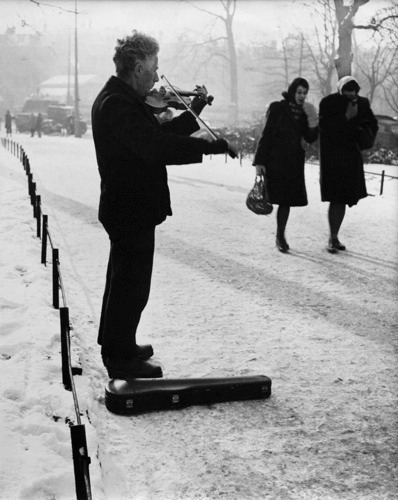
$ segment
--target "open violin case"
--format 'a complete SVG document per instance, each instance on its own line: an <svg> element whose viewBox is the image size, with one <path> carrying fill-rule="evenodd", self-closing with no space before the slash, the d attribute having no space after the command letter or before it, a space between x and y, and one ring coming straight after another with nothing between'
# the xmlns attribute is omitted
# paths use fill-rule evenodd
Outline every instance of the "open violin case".
<svg viewBox="0 0 398 500"><path fill-rule="evenodd" d="M193 405L205 405L230 401L238 401L268 398L271 394L271 379L263 375L254 376L226 378L160 379L136 379L122 380L114 379L110 380L105 389L105 404L107 409L115 414L129 415L152 411L177 409Z"/></svg>

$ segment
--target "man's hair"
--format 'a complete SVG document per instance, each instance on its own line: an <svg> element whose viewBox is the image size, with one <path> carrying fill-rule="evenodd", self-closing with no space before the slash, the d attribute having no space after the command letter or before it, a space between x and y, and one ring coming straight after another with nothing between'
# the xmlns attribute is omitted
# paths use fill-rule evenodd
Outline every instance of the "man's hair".
<svg viewBox="0 0 398 500"><path fill-rule="evenodd" d="M125 77L133 70L138 62L145 62L149 58L157 55L159 51L159 44L153 37L133 30L133 34L117 40L117 44L115 48L115 53L113 58L116 68L116 74L120 77Z"/></svg>

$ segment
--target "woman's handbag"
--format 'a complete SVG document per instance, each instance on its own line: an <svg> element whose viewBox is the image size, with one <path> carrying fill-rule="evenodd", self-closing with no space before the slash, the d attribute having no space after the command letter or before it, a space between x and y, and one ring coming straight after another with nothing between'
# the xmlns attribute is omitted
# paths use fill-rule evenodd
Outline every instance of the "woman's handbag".
<svg viewBox="0 0 398 500"><path fill-rule="evenodd" d="M272 213L273 209L273 205L270 203L268 195L266 186L266 182L263 176L257 174L256 176L254 185L247 197L246 202L247 207L256 214L261 215L268 215Z"/></svg>
<svg viewBox="0 0 398 500"><path fill-rule="evenodd" d="M358 127L357 132L357 144L360 151L361 151L372 148L374 144L375 140L375 136L369 125L365 123L363 126Z"/></svg>

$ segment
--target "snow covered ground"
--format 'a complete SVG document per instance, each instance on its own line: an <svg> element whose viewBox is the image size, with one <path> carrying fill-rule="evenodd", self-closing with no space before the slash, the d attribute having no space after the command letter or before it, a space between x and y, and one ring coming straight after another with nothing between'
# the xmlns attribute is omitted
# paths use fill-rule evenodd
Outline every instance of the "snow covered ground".
<svg viewBox="0 0 398 500"><path fill-rule="evenodd" d="M255 178L250 162L214 157L201 165L168 167L174 215L158 228L152 293L139 330L139 342L151 342L166 377L214 377L265 374L273 380L273 394L269 400L227 403L125 417L108 412L104 404L104 388L107 381L96 339L108 252L108 238L97 220L99 181L91 138L53 137L31 138L24 134L13 137L26 150L59 257L73 331L72 345L82 364L83 375L74 377L91 459L90 472L93 498L114 500L313 499L384 499L397 497L397 353L397 228L398 180L386 179L383 196L379 196L380 176L367 176L370 196L348 211L340 235L348 250L332 256L326 252L327 232L326 205L320 202L317 165L306 165L309 207L293 209L286 233L292 252L284 256L275 249L275 216L254 216L245 206L245 197ZM27 179L19 160L0 147L0 220L1 242L0 267L0 434L1 446L0 499L75 499L75 492L69 421L76 423L72 394L62 387L59 312L52 308L51 266L40 265L40 245L27 192ZM369 164L365 170L398 176L398 168Z"/></svg>

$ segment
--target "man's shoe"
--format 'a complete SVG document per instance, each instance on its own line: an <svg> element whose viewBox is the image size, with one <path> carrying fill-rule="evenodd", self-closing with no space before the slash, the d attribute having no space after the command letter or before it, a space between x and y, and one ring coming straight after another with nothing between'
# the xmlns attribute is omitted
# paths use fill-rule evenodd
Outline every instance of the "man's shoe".
<svg viewBox="0 0 398 500"><path fill-rule="evenodd" d="M278 238L277 236L276 241L276 245L279 251L283 253L287 253L288 252L290 247L285 239L286 238Z"/></svg>
<svg viewBox="0 0 398 500"><path fill-rule="evenodd" d="M115 358L108 358L106 361L106 367L110 378L125 380L132 378L161 378L163 375L161 367L150 362L136 358L127 359Z"/></svg>
<svg viewBox="0 0 398 500"><path fill-rule="evenodd" d="M137 345L136 348L136 357L140 359L141 360L147 360L152 357L154 353L152 345L148 344L149 345Z"/></svg>

